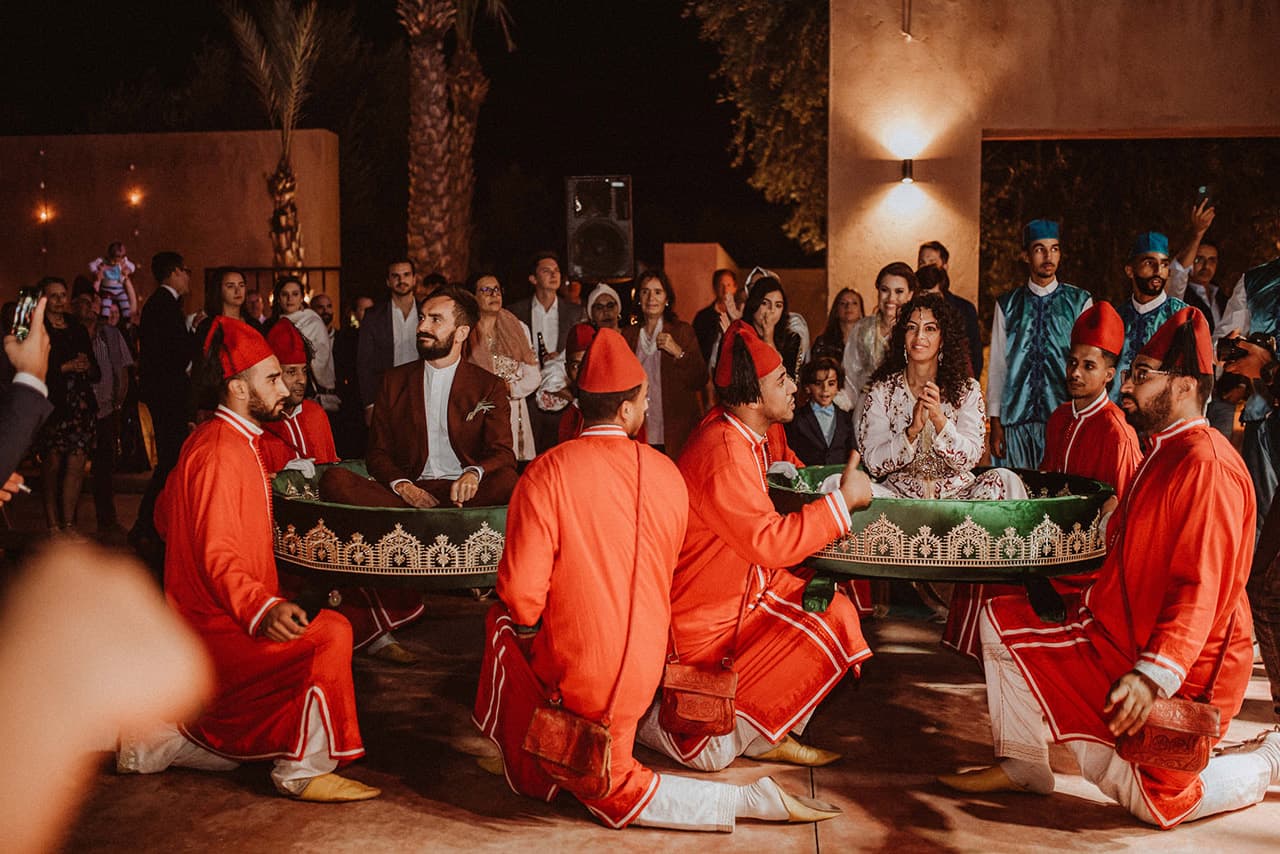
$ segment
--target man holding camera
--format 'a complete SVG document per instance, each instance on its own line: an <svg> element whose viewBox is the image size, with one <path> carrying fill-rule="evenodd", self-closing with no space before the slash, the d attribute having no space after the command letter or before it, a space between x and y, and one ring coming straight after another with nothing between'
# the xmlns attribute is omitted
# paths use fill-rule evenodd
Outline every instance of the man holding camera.
<svg viewBox="0 0 1280 854"><path fill-rule="evenodd" d="M12 379L0 392L0 506L7 502L18 492L26 489L22 475L15 472L41 426L53 409L45 382L50 345L44 323L45 298L22 294L31 301L28 305L19 305L13 328L7 330L3 341L4 355L13 371ZM21 340L18 336L19 326L29 330Z"/></svg>

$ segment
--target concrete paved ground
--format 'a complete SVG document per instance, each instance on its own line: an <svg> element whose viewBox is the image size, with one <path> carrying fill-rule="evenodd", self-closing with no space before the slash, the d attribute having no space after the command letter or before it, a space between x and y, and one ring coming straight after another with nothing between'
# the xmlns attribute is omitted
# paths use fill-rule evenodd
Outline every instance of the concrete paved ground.
<svg viewBox="0 0 1280 854"><path fill-rule="evenodd" d="M786 787L840 804L846 815L814 827L742 823L733 834L686 834L650 829L606 830L567 795L548 805L521 798L475 764L475 757L493 752L469 721L482 644L484 604L464 595L429 595L425 619L397 634L423 661L406 669L357 656L354 672L367 755L348 773L385 791L378 800L350 805L305 805L276 796L260 763L224 775L178 770L147 777L115 776L107 755L64 845L66 851L325 851L329 852L658 850L667 851L892 851L1030 851L1055 849L1197 851L1276 850L1280 843L1280 790L1256 807L1161 833L1141 825L1079 778L1067 751L1053 748L1058 790L1053 796L1007 795L965 800L932 782L937 774L990 761L990 741L984 691L976 665L937 647L938 627L906 612L866 624L875 654L859 683L847 678L816 713L806 740L846 754L840 763L812 771L740 760L718 778L742 783L770 773ZM1258 666L1243 710L1227 739L1245 739L1272 723L1265 677ZM39 525L38 503L32 495L10 515L19 526ZM641 759L661 771L676 771L674 764L640 747ZM122 521L131 523L138 495L121 496ZM86 501L81 516L92 530L92 508Z"/></svg>

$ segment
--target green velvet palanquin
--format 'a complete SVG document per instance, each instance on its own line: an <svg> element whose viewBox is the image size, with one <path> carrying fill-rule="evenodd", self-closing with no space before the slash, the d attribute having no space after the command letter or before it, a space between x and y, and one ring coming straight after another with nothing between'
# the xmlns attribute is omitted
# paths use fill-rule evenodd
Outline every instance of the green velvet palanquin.
<svg viewBox="0 0 1280 854"><path fill-rule="evenodd" d="M1102 505L1114 494L1112 488L1099 482L1073 476L1017 470L1033 498L1021 500L986 501L877 498L865 509L852 513L852 532L809 557L804 563L815 570L843 575L928 581L1017 581L1026 577L1064 575L1090 570L1099 566L1106 552L1100 521ZM770 496L779 512L792 512L819 497L814 488L826 477L841 470L839 466L801 468L796 482L779 475L770 475Z"/></svg>
<svg viewBox="0 0 1280 854"><path fill-rule="evenodd" d="M316 483L325 466L321 466L312 480L295 471L282 471L273 479L273 503L276 559L282 569L331 584L387 584L430 589L493 587L505 537L506 506L471 508L440 507L430 509L366 507L319 501ZM350 460L338 464L366 476L363 460Z"/></svg>

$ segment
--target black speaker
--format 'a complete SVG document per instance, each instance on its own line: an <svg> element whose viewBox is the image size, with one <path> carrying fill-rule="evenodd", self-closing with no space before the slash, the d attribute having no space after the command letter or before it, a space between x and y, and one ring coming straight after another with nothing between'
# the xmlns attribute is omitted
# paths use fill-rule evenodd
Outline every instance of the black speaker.
<svg viewBox="0 0 1280 854"><path fill-rule="evenodd" d="M593 281L631 278L634 274L634 250L631 202L631 176L574 176L566 178L566 216L567 278Z"/></svg>

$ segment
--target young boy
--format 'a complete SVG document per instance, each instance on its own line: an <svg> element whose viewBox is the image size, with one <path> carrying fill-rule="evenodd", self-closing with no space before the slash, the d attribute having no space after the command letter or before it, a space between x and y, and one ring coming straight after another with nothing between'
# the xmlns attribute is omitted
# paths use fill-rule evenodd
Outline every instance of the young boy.
<svg viewBox="0 0 1280 854"><path fill-rule="evenodd" d="M835 406L833 400L845 380L840 362L828 356L822 356L811 360L802 367L800 377L810 402L796 408L794 419L785 426L788 444L806 466L844 464L854 448L855 440L851 414Z"/></svg>

